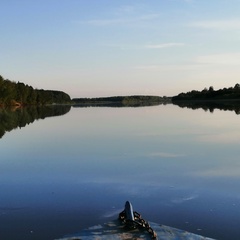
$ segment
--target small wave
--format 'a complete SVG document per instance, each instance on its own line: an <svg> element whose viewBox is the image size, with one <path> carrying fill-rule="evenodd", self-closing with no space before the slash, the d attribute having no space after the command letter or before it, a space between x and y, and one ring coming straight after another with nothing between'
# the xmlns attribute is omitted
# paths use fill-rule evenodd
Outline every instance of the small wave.
<svg viewBox="0 0 240 240"><path fill-rule="evenodd" d="M180 204L181 203L193 200L199 197L197 194L194 194L186 197L178 198L171 200L172 203Z"/></svg>
<svg viewBox="0 0 240 240"><path fill-rule="evenodd" d="M115 216L116 216L124 209L114 209L111 211L106 212L103 216L103 218L109 218Z"/></svg>

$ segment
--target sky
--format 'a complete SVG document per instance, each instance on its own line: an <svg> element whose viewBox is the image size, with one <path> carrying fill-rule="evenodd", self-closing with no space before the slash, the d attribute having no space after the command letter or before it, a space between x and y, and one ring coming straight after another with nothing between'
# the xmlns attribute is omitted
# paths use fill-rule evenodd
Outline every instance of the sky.
<svg viewBox="0 0 240 240"><path fill-rule="evenodd" d="M233 86L240 81L240 0L0 0L0 75L6 79L27 84L39 89L60 90L69 94L72 98L81 97L97 97L123 95L146 95L173 96L183 92L194 90L200 90L212 86L216 89Z"/></svg>

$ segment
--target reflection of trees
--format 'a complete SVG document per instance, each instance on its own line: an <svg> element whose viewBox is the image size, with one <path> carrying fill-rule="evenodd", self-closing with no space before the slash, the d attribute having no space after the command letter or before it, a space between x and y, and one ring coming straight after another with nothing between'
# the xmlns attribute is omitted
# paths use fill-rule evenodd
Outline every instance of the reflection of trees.
<svg viewBox="0 0 240 240"><path fill-rule="evenodd" d="M0 108L0 138L2 138L5 133L10 131L19 127L20 128L24 127L29 124L34 122L34 121L39 119L43 119L47 117L51 117L63 115L70 111L71 106L67 105L63 105L59 106L47 106L16 108L7 109L5 108Z"/></svg>
<svg viewBox="0 0 240 240"><path fill-rule="evenodd" d="M185 108L190 108L194 110L197 109L201 108L206 111L214 112L214 109L218 109L226 111L235 111L236 114L240 114L240 101L235 100L217 101L199 101L195 100L189 101L176 101L172 103L179 106L180 107Z"/></svg>
<svg viewBox="0 0 240 240"><path fill-rule="evenodd" d="M90 104L74 104L73 106L74 108L78 108L95 107L111 107L115 108L128 107L144 107L155 106L163 104L167 104L165 103L137 103L131 104L115 103L92 103Z"/></svg>

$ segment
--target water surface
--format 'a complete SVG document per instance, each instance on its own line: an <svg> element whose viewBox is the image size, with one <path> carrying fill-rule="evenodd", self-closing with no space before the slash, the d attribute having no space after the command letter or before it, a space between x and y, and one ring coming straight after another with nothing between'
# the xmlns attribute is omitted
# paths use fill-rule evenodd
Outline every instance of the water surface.
<svg viewBox="0 0 240 240"><path fill-rule="evenodd" d="M115 219L124 206L126 200L131 201L135 210L141 213L144 218L151 221L183 229L217 239L239 239L240 194L239 185L240 171L239 154L240 131L239 116L234 112L216 110L212 113L199 110L183 109L173 105L160 105L150 107L128 108L93 107L83 108L72 108L63 115L59 114L35 121L24 127L6 132L0 140L1 157L0 162L0 238L13 240L26 239L55 239L67 234L77 232L83 228Z"/></svg>

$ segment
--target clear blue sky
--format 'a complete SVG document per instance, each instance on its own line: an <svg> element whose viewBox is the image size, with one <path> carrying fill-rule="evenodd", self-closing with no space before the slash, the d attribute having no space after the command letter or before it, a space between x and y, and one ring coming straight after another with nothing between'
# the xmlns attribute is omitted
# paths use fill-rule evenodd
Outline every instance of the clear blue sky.
<svg viewBox="0 0 240 240"><path fill-rule="evenodd" d="M0 0L0 33L0 75L11 80L20 81L39 89L47 89L62 90L69 93L71 97L92 97L141 94L159 95L171 96L194 89L200 90L213 85L215 89L233 86L240 81L240 0Z"/></svg>

